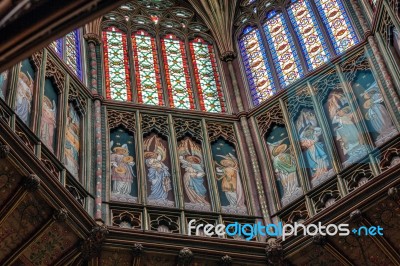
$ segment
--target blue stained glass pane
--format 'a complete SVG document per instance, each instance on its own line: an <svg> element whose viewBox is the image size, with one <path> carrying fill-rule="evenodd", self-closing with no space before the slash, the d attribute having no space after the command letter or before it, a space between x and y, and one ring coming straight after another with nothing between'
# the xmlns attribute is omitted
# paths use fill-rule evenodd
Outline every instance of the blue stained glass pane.
<svg viewBox="0 0 400 266"><path fill-rule="evenodd" d="M81 57L80 38L79 29L77 29L73 31L66 35L65 39L66 43L66 56L65 61L67 64L75 73L81 80L82 78L81 61Z"/></svg>
<svg viewBox="0 0 400 266"><path fill-rule="evenodd" d="M63 56L63 38L59 38L61 39L58 39L54 41L50 44L50 46L57 54L62 60Z"/></svg>
<svg viewBox="0 0 400 266"><path fill-rule="evenodd" d="M357 37L345 10L344 6L340 0L315 0L316 5L326 27L337 54L340 54L352 46L358 43Z"/></svg>
<svg viewBox="0 0 400 266"><path fill-rule="evenodd" d="M298 37L304 55L306 59L308 69L311 70L316 68L329 60L330 56L329 50L327 45L323 37L322 33L315 16L311 8L309 0L300 0L292 3L288 9L288 13L291 21L294 27L297 38Z"/></svg>
<svg viewBox="0 0 400 266"><path fill-rule="evenodd" d="M300 60L296 51L296 49L286 23L283 17L282 13L278 13L266 22L263 27L267 38L268 43L278 76L282 88L287 86L299 78L303 76L303 71L301 67Z"/></svg>
<svg viewBox="0 0 400 266"><path fill-rule="evenodd" d="M264 45L263 45L259 30L255 29L249 32L247 28L246 33L241 38L239 42L240 50L245 68L247 77L251 92L251 94L254 105L258 105L263 101L271 97L276 92L271 73L268 63L265 51Z"/></svg>

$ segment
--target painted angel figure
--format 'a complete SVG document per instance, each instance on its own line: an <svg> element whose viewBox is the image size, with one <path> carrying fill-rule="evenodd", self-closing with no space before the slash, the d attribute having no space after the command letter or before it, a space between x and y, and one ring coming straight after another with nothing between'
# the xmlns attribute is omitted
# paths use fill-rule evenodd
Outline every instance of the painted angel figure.
<svg viewBox="0 0 400 266"><path fill-rule="evenodd" d="M336 140L340 142L342 149L344 154L352 156L352 150L360 146L361 144L361 137L359 132L353 120L353 115L347 99L345 95L341 93L334 93L328 98L329 109L329 113L332 120L332 124L334 125L334 131L336 136Z"/></svg>
<svg viewBox="0 0 400 266"><path fill-rule="evenodd" d="M276 175L277 173L277 178L280 182L283 188L283 198L289 197L291 195L295 192L298 186L296 166L295 158L294 158L290 149L287 144L282 143L286 138L279 141L272 143L268 143L271 154L273 158L273 165Z"/></svg>
<svg viewBox="0 0 400 266"><path fill-rule="evenodd" d="M189 139L184 139L178 148L179 159L181 163L181 167L186 170L183 177L185 191L191 203L209 204L206 198L207 193L207 189L204 185L204 179L205 175L204 167L202 163L202 156L201 149L193 142Z"/></svg>
<svg viewBox="0 0 400 266"><path fill-rule="evenodd" d="M317 178L325 174L328 170L329 164L328 160L328 156L325 151L323 144L320 140L322 133L322 129L318 127L316 119L313 113L309 111L301 112L301 116L297 123L298 128L300 136L300 144L304 155L311 169L312 178Z"/></svg>
<svg viewBox="0 0 400 266"><path fill-rule="evenodd" d="M25 74L24 72L20 71L19 76L17 88L16 102L15 105L15 112L21 119L26 125L28 122L31 111L31 105L33 94L33 87L34 85L33 80L29 73Z"/></svg>
<svg viewBox="0 0 400 266"><path fill-rule="evenodd" d="M53 152L54 152L54 137L56 126L57 107L55 101L53 100L51 101L48 97L44 96L43 101L42 115L41 124L41 138L43 143Z"/></svg>
<svg viewBox="0 0 400 266"><path fill-rule="evenodd" d="M167 155L166 153L166 149L161 142L161 140L156 136L154 136L144 142L145 150L148 150L154 139L155 145L154 151L145 151L144 156L146 165L148 168L147 179L150 184L151 188L151 192L147 199L152 200L166 200L168 196L168 191L172 190L169 169L164 163Z"/></svg>
<svg viewBox="0 0 400 266"><path fill-rule="evenodd" d="M217 180L221 180L222 191L224 192L229 202L229 207L243 207L245 206L243 189L240 178L238 162L233 154L229 153L227 156L219 155L222 159L219 164L216 162L217 167L216 168L216 172L219 177L217 177Z"/></svg>
<svg viewBox="0 0 400 266"><path fill-rule="evenodd" d="M393 131L394 127L388 112L386 108L383 104L384 101L382 95L379 90L376 80L362 95L365 98L364 107L367 111L365 118L370 121L372 126L379 134L381 136L385 135Z"/></svg>
<svg viewBox="0 0 400 266"><path fill-rule="evenodd" d="M113 147L111 157L111 165L112 171L111 175L112 185L112 194L118 194L126 196L130 196L133 179L135 176L133 169L133 167L135 164L133 157L129 155L128 147L126 143L121 146ZM113 142L112 140L110 146L113 146Z"/></svg>

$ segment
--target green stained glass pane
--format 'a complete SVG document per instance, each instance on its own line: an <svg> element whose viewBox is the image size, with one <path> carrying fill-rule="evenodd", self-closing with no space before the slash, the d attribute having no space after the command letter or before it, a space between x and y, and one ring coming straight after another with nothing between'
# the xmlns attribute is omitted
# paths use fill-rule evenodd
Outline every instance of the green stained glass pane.
<svg viewBox="0 0 400 266"><path fill-rule="evenodd" d="M130 87L129 70L129 66L127 54L127 45L126 34L125 34L116 28L112 27L103 32L103 38L105 58L105 70L106 78L107 98L115 100L126 101L131 101Z"/></svg>
<svg viewBox="0 0 400 266"><path fill-rule="evenodd" d="M221 89L216 63L215 56L212 46L200 38L197 38L190 43L190 48L194 67L195 77L197 85L199 92L199 98L200 106L203 111L216 112L225 112L225 104Z"/></svg>
<svg viewBox="0 0 400 266"><path fill-rule="evenodd" d="M155 39L146 32L141 30L135 33L132 37L132 42L134 57L136 83L138 95L138 102L153 105L163 105L163 96L160 78L160 74L156 48Z"/></svg>
<svg viewBox="0 0 400 266"><path fill-rule="evenodd" d="M193 99L193 96L190 84L190 80L185 50L184 43L175 36L170 34L162 39L162 47L166 77L168 87L169 99L171 107L181 108L186 109L194 109L195 107Z"/></svg>

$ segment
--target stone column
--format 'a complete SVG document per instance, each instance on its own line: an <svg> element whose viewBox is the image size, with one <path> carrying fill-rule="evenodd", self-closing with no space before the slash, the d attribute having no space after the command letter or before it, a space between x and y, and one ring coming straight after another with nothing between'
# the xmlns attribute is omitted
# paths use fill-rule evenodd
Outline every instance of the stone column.
<svg viewBox="0 0 400 266"><path fill-rule="evenodd" d="M248 149L251 159L251 165L254 175L254 179L256 183L257 188L262 187L262 177L259 164L258 163L257 156L254 145L251 135L247 119L245 115L240 115L240 122ZM220 59L228 64L229 74L232 82L233 90L235 95L236 101L238 108L239 114L244 112L243 104L241 99L240 92L237 81L235 72L232 63L236 56L235 52L226 52ZM262 189L257 189L259 196L259 200L265 221L271 221L267 210L266 198Z"/></svg>
<svg viewBox="0 0 400 266"><path fill-rule="evenodd" d="M102 165L103 160L102 151L102 130L101 126L102 122L101 113L101 103L103 99L101 95L101 89L98 82L99 78L98 67L98 59L100 55L97 54L97 47L101 44L100 29L101 17L89 23L84 26L85 33L84 36L88 44L88 58L89 64L88 68L90 75L89 84L88 85L94 96L94 117L95 145L96 159L95 163L96 167L95 174L95 205L94 209L95 213L94 217L99 223L103 223L102 214L102 178L103 180Z"/></svg>
<svg viewBox="0 0 400 266"><path fill-rule="evenodd" d="M398 96L391 76L387 68L374 36L371 35L371 31L368 26L367 22L364 17L359 4L357 0L352 0L351 2L354 8L356 14L359 20L366 37L372 49L374 55L378 63L380 69L384 77L384 79L390 95L396 107L398 112L400 112L400 101Z"/></svg>

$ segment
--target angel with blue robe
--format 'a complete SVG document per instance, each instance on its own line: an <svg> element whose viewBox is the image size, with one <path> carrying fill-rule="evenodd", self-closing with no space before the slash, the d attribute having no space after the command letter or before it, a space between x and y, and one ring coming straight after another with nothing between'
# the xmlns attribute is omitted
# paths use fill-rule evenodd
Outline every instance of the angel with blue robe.
<svg viewBox="0 0 400 266"><path fill-rule="evenodd" d="M168 194L171 189L172 191L169 169L164 163L166 156L166 149L163 145L160 140L156 135L144 142L145 150L148 150L148 148L154 139L155 145L154 151L146 151L144 154L146 166L148 167L147 179L150 184L150 188L151 192L147 199L152 200L167 200Z"/></svg>

